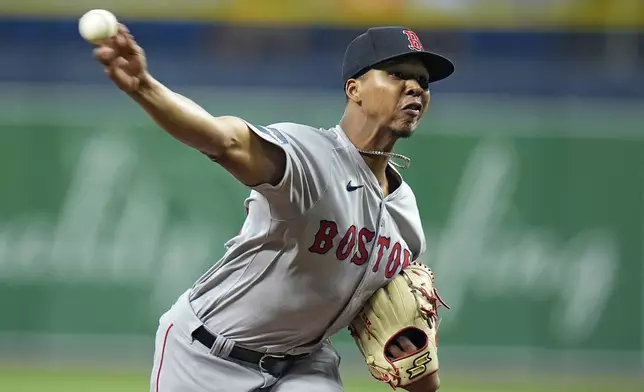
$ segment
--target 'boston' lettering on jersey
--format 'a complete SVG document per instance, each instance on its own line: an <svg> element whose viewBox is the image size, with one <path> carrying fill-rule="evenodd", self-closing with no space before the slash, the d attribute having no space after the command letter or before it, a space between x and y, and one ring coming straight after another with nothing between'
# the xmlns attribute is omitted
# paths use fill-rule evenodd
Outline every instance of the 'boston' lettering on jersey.
<svg viewBox="0 0 644 392"><path fill-rule="evenodd" d="M336 249L336 257L341 261L345 260L352 254L355 247L357 246L357 250L351 259L351 262L357 265L362 265L368 261L369 257L369 252L366 246L374 240L375 232L364 227L358 230L357 226L351 225L341 238ZM402 261L402 269L406 268L411 263L411 252L399 242L395 242L392 246L390 237L378 236L376 241L377 255L377 259L373 268L373 272L378 272L386 250L388 250L387 263L385 266L385 274L387 278L391 278L395 276ZM319 228L315 236L314 243L308 248L310 252L320 254L327 254L333 247L333 240L338 236L339 232L336 222L325 220L321 220Z"/></svg>

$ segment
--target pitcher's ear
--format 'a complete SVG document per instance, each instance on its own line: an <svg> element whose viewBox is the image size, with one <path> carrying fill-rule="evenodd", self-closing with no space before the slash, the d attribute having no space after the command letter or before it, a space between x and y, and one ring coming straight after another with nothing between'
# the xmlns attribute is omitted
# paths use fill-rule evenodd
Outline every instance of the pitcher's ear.
<svg viewBox="0 0 644 392"><path fill-rule="evenodd" d="M348 101L350 100L356 103L361 103L361 85L362 81L361 78L352 78L347 81L345 85L345 93Z"/></svg>

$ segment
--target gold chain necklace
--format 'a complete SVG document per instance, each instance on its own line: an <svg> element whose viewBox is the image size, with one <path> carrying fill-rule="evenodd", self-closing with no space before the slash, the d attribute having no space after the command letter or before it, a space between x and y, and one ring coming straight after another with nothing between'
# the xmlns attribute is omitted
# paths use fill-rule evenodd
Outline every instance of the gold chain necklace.
<svg viewBox="0 0 644 392"><path fill-rule="evenodd" d="M403 165L391 160L391 163L395 166L401 169L408 169L411 163L411 159L403 155L391 152L377 151L365 150L358 148L357 149L360 153L369 155L386 156L390 158L396 158L404 161Z"/></svg>

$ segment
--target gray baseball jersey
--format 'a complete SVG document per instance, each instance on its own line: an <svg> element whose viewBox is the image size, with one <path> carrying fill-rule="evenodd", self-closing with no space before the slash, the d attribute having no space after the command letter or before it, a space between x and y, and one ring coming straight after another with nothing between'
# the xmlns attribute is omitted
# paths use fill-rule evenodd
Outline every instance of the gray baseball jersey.
<svg viewBox="0 0 644 392"><path fill-rule="evenodd" d="M374 174L339 126L327 130L291 123L280 123L265 127L248 125L254 132L265 140L282 148L287 158L285 174L277 186L265 184L253 188L246 202L248 216L239 234L226 244L226 253L190 290L189 297L193 310L209 329L248 348L275 353L297 354L311 351L336 332L347 326L366 300L407 265L425 251L425 239L414 194L397 171L391 168L402 184L385 198Z"/></svg>

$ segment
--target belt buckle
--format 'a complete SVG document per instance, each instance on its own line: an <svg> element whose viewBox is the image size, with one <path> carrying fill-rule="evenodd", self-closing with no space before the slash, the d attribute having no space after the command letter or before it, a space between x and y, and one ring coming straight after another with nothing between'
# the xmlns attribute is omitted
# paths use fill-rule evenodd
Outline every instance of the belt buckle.
<svg viewBox="0 0 644 392"><path fill-rule="evenodd" d="M274 374L271 371L265 367L265 363L267 360L274 359L281 359L285 358L285 355L273 354L264 354L260 359L259 364L258 364L261 371L264 372L278 376ZM280 369L279 373L281 373L283 369Z"/></svg>

